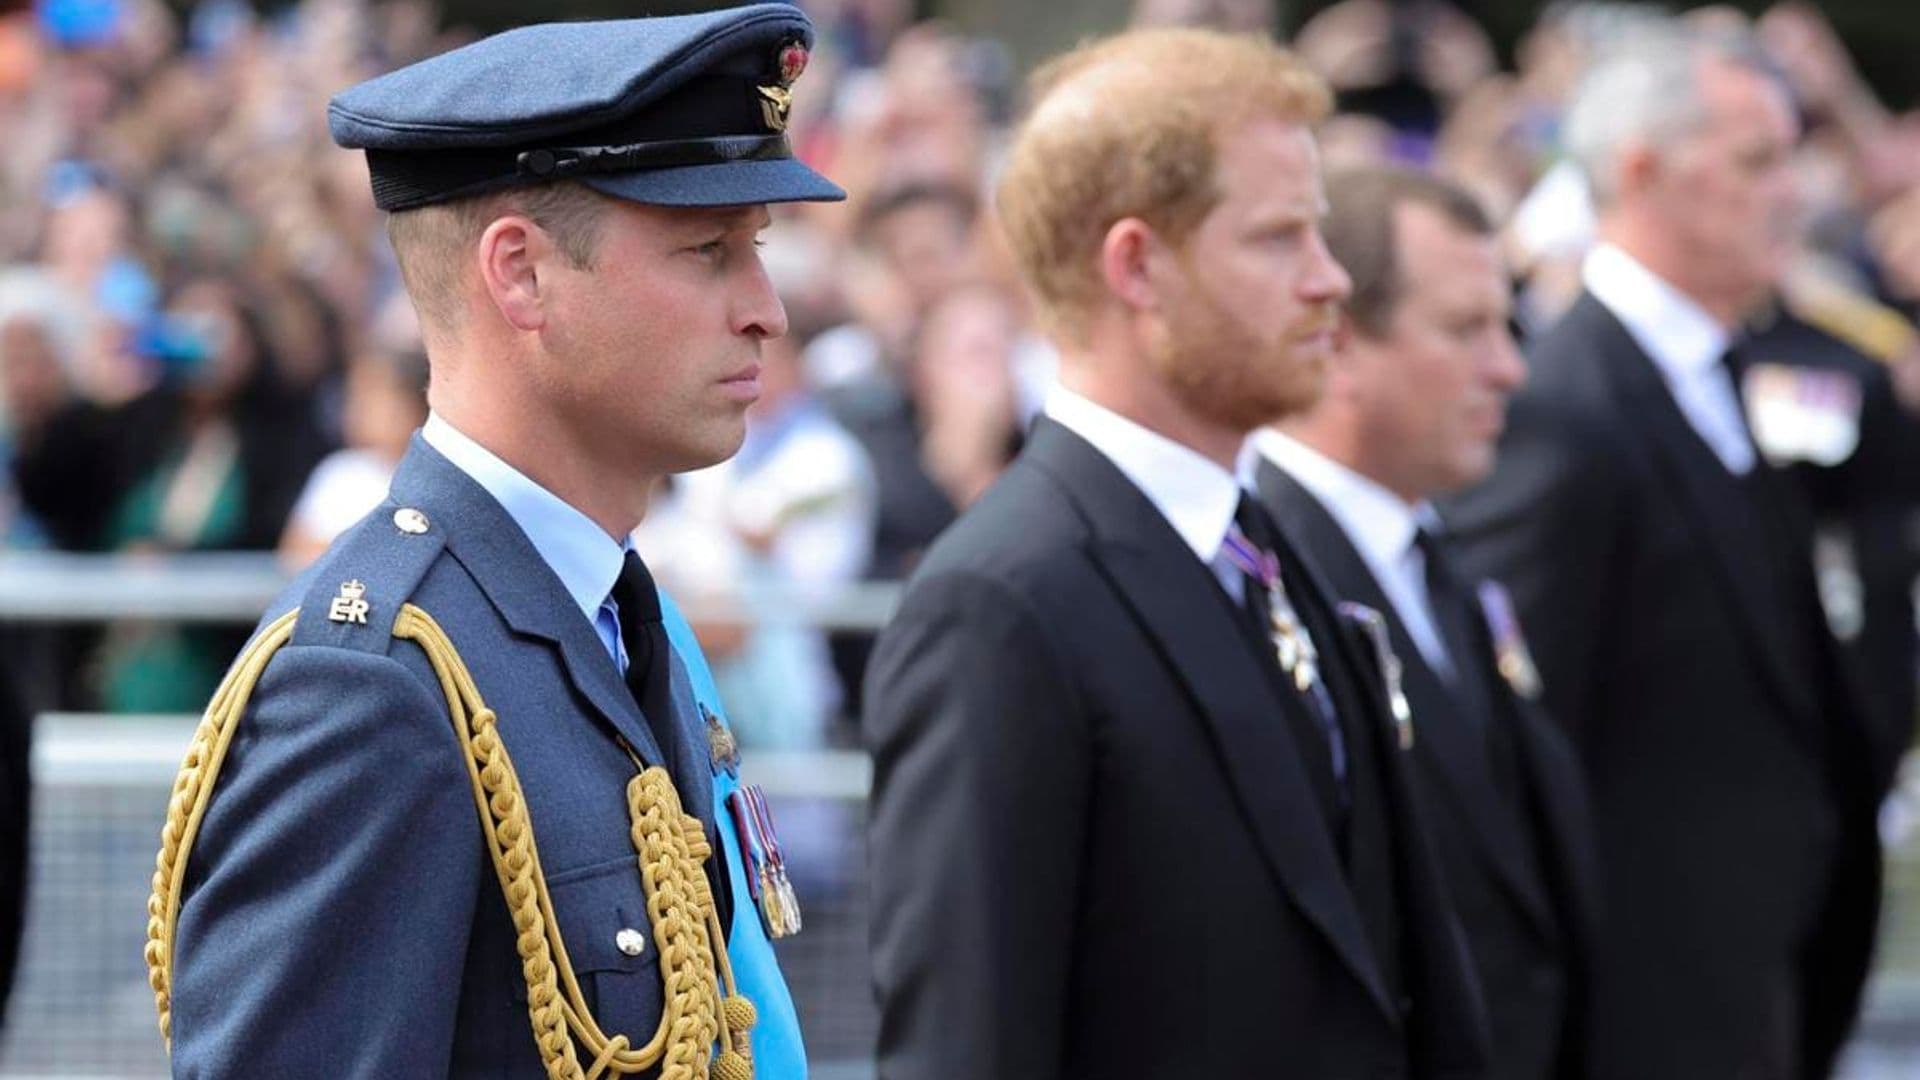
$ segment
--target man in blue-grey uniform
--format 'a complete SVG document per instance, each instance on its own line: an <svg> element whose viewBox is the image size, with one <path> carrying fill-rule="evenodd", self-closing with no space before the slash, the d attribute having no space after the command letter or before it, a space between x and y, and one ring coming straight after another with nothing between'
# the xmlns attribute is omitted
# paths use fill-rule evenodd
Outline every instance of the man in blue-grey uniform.
<svg viewBox="0 0 1920 1080"><path fill-rule="evenodd" d="M787 323L755 249L771 203L845 197L792 156L783 128L812 33L797 8L763 3L707 15L533 26L501 34L359 85L331 102L330 128L342 147L362 148L431 360L430 418L398 469L388 501L347 534L281 599L207 715L164 834L148 954L177 1077L375 1078L659 1075L802 1077L806 1068L794 1011L768 940L798 928L762 799L739 783L736 757L697 646L627 540L662 477L722 461L737 450L758 385L760 346Z"/></svg>

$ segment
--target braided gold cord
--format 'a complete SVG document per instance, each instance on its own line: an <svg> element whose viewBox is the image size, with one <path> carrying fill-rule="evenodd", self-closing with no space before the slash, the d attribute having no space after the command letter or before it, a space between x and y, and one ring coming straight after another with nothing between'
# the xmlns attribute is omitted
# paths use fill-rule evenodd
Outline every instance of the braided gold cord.
<svg viewBox="0 0 1920 1080"><path fill-rule="evenodd" d="M291 638L296 612L290 612L275 620L247 647L217 691L196 729L171 792L147 908L149 916L145 954L151 988L154 992L160 1031L170 1050L171 992L171 959L187 856L198 830L216 778L252 690L273 654Z"/></svg>
<svg viewBox="0 0 1920 1080"><path fill-rule="evenodd" d="M704 863L713 854L700 821L685 813L666 770L646 767L627 786L633 839L659 957L664 989L661 1021L651 1040L635 1050L626 1035L606 1036L588 1009L554 914L520 781L498 733L496 715L484 705L468 669L443 629L424 610L404 604L394 625L393 636L418 643L432 664L460 742L492 863L514 925L534 1037L550 1080L597 1080L604 1075L630 1075L660 1066L662 1080L752 1080L750 1032L757 1019L751 1002L738 994ZM186 861L235 729L267 664L292 635L295 612L271 623L243 653L221 685L197 729L174 786L150 896L146 956L163 1036L170 1039L171 963ZM594 1058L583 1071L575 1042Z"/></svg>

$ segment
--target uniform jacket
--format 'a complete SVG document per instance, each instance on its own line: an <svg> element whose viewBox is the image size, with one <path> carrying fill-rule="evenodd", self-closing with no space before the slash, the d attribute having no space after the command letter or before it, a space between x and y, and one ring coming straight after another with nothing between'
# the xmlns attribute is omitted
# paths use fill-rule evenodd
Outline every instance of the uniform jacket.
<svg viewBox="0 0 1920 1080"><path fill-rule="evenodd" d="M1586 1014L1591 1005L1590 976L1598 897L1592 823L1584 778L1571 747L1533 702L1513 692L1497 670L1491 636L1478 636L1476 653L1457 662L1479 666L1483 683L1496 695L1491 716L1464 715L1468 704L1430 667L1354 543L1323 503L1284 469L1262 460L1256 475L1263 502L1321 569L1336 595L1374 607L1386 618L1396 653L1404 666L1404 686L1416 729L1415 773L1430 811L1427 821L1485 994L1493 1036L1490 1076L1494 1080L1578 1080L1586 1074ZM1502 797L1482 732L1498 724L1498 738L1510 739L1516 771L1513 797Z"/></svg>
<svg viewBox="0 0 1920 1080"><path fill-rule="evenodd" d="M1865 722L1824 626L1813 589L1805 510L1769 472L1734 478L1689 426L1652 361L1604 306L1589 294L1529 350L1531 382L1514 400L1494 477L1447 509L1466 569L1509 585L1544 680L1547 711L1571 733L1591 781L1606 889L1597 1044L1607 1049L1607 1080L1824 1076L1855 1015L1876 922L1879 864ZM1745 483L1768 485L1768 504L1744 497Z"/></svg>
<svg viewBox="0 0 1920 1080"><path fill-rule="evenodd" d="M874 880L874 967L881 1012L879 1075L887 1080L1111 1076L1166 1078L1285 1075L1323 1079L1477 1076L1486 1037L1477 993L1396 755L1380 754L1393 821L1393 851L1366 853L1396 864L1407 998L1392 993L1282 717L1274 679L1214 577L1153 505L1103 454L1056 422L1043 421L1004 478L934 546L876 649L866 718L876 769L869 854ZM1354 640L1322 641L1323 667L1365 671ZM1363 723L1382 736L1385 711L1376 694Z"/></svg>
<svg viewBox="0 0 1920 1080"><path fill-rule="evenodd" d="M1915 735L1916 705L1915 657L1920 654L1920 633L1916 633L1913 584L1920 575L1920 542L1916 541L1916 518L1920 516L1920 420L1900 405L1886 364L1783 308L1742 344L1752 361L1844 376L1859 386L1858 445L1843 461L1827 466L1799 460L1782 469L1807 496L1820 523L1850 557L1858 589L1857 627L1843 641L1861 674L1873 730L1875 790L1887 791Z"/></svg>
<svg viewBox="0 0 1920 1080"><path fill-rule="evenodd" d="M510 517L488 493L416 436L386 503L340 540L268 613L300 608L294 639L267 667L230 752L189 863L174 960L173 1069L178 1078L265 1076L296 1078L530 1077L542 1075L508 913L488 855L466 768L439 686L422 651L389 635L399 605L411 601L439 621L465 659L487 705L494 710L531 811L538 851L569 957L603 1030L646 1042L659 1019L662 984L632 843L625 789L635 770L622 741L644 762L668 767L686 810L701 819L731 872L718 900L734 954L759 973L755 1045L762 1076L804 1076L793 1012L739 875L736 846L714 828L715 775L693 689L704 668L675 612L669 611L676 748L665 755L594 629ZM365 583L368 625L328 621L328 603L348 579ZM422 535L397 529L394 513L416 508L430 524ZM629 927L646 937L641 955L628 955L615 941Z"/></svg>

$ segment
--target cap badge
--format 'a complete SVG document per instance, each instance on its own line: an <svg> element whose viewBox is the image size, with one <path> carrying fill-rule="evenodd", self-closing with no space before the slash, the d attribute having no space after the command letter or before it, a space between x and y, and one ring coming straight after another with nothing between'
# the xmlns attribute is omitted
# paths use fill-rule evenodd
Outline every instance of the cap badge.
<svg viewBox="0 0 1920 1080"><path fill-rule="evenodd" d="M777 55L777 84L757 86L764 122L771 131L782 132L787 128L792 102L791 84L804 72L810 54L803 44L796 40L783 45Z"/></svg>
<svg viewBox="0 0 1920 1080"><path fill-rule="evenodd" d="M782 86L790 86L804 72L810 57L808 49L798 41L790 41L782 47L778 57L779 79Z"/></svg>

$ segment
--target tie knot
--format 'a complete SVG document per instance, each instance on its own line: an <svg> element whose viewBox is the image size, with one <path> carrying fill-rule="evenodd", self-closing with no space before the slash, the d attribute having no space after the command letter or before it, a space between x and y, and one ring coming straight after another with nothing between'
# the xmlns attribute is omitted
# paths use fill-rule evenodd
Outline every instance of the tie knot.
<svg viewBox="0 0 1920 1080"><path fill-rule="evenodd" d="M1438 534L1438 527L1430 524L1423 524L1416 528L1412 543L1430 561L1437 557L1443 542Z"/></svg>
<svg viewBox="0 0 1920 1080"><path fill-rule="evenodd" d="M662 621L662 613L654 580L643 561L634 550L628 549L625 553L621 571L612 591L612 597L618 608L621 619L630 620L639 625Z"/></svg>
<svg viewBox="0 0 1920 1080"><path fill-rule="evenodd" d="M1234 524L1245 538L1264 552L1272 553L1277 549L1276 537L1277 529L1264 507L1260 506L1250 495L1243 491L1236 506L1233 520Z"/></svg>
<svg viewBox="0 0 1920 1080"><path fill-rule="evenodd" d="M1741 348L1736 344L1730 344L1720 357L1720 364L1732 377L1736 390L1741 389L1744 376L1749 365L1749 359Z"/></svg>

